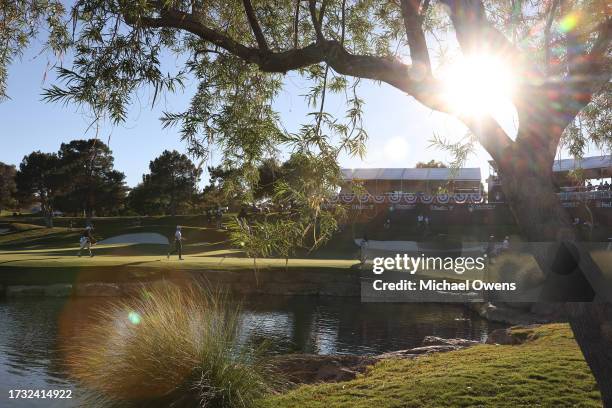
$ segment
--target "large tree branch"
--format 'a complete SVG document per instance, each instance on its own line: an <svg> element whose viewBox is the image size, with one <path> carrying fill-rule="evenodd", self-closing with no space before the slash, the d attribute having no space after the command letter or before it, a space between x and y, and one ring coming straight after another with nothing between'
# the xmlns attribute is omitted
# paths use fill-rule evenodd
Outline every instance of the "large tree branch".
<svg viewBox="0 0 612 408"><path fill-rule="evenodd" d="M597 35L589 52L583 51L581 57L574 56L574 66L568 73L567 77L550 78L534 96L524 95L526 99L531 101L532 108L528 113L528 126L524 126L516 141L533 149L537 149L545 155L552 164L563 132L568 126L600 90L604 86L612 79L612 64L610 64L609 51L612 40L612 18L608 18L598 26ZM583 48L588 48L584 43Z"/></svg>
<svg viewBox="0 0 612 408"><path fill-rule="evenodd" d="M591 101L593 96L612 79L612 65L610 59L610 47L612 44L612 17L609 17L596 28L597 36L589 52L584 51L575 64L569 75L558 87L558 94L566 101L558 111L560 116L564 119L563 128L573 121L577 114ZM587 46L582 46L585 50Z"/></svg>
<svg viewBox="0 0 612 408"><path fill-rule="evenodd" d="M294 42L294 48L298 48L298 37L299 23L300 1L302 0L296 0L296 5L294 19L293 25L294 33L293 44Z"/></svg>
<svg viewBox="0 0 612 408"><path fill-rule="evenodd" d="M324 62L340 74L384 82L406 93L433 110L451 113L447 102L444 98L444 89L442 84L429 74L424 75L422 69L417 70L395 58L352 54L345 49L340 42L333 40L321 40L302 48L276 52L270 50L249 47L216 30L206 27L195 15L172 9L165 9L160 12L160 16L155 18L143 16L137 19L125 19L128 24L152 28L173 28L185 30L250 63L256 64L263 72L283 73ZM502 152L513 142L490 116L477 121L469 118L461 118L476 135L486 150L497 160L502 156Z"/></svg>
<svg viewBox="0 0 612 408"><path fill-rule="evenodd" d="M160 17L134 16L125 15L124 17L127 24L133 26L138 26L150 28L172 28L181 29L190 32L211 43L237 56L250 62L255 62L254 59L257 49L248 47L234 40L230 37L218 31L209 28L202 24L197 16L192 14L172 9L164 9L160 11Z"/></svg>
<svg viewBox="0 0 612 408"><path fill-rule="evenodd" d="M518 80L513 95L513 101L518 113L520 127L516 142L517 144L530 143L542 147L542 153L548 157L548 147L552 145L554 141L550 136L551 127L549 125L557 120L550 117L550 106L555 105L549 100L552 90L539 68L520 50L487 20L482 0L440 0L449 7L450 15L460 47L464 53L486 53L499 55L515 65L515 76ZM494 130L487 136L495 141L480 140L487 151L499 162L495 155L516 145L501 129L490 126L484 127ZM474 131L474 125L469 125L469 119L462 119ZM512 157L512 154L502 154L501 158ZM487 142L493 143L493 146L486 147ZM554 150L550 157L554 159Z"/></svg>
<svg viewBox="0 0 612 408"><path fill-rule="evenodd" d="M472 116L460 117L463 122L476 137L478 141L497 163L501 165L508 156L508 149L512 147L514 143L501 127L498 122L494 120L491 116L485 115L484 117L476 118Z"/></svg>
<svg viewBox="0 0 612 408"><path fill-rule="evenodd" d="M151 28L174 28L188 31L246 61L258 65L262 71L283 73L326 61L337 73L385 82L409 94L430 108L441 111L448 111L446 104L440 98L442 87L433 77L415 73L412 67L394 58L351 54L336 40L325 40L300 48L276 52L249 47L220 32L207 27L195 16L178 10L162 10L159 17L154 18L142 16L138 19L125 19L128 24L137 24Z"/></svg>
<svg viewBox="0 0 612 408"><path fill-rule="evenodd" d="M424 0L420 10L419 13L421 21L421 23L423 22L429 9L430 5L430 0Z"/></svg>
<svg viewBox="0 0 612 408"><path fill-rule="evenodd" d="M429 53L427 46L425 36L422 27L422 18L419 12L420 3L419 0L401 0L400 5L412 61L414 67L418 67L424 70L426 74L431 74L431 65Z"/></svg>
<svg viewBox="0 0 612 408"><path fill-rule="evenodd" d="M344 45L346 30L346 0L342 0L341 13L341 38L340 42L343 47Z"/></svg>
<svg viewBox="0 0 612 408"><path fill-rule="evenodd" d="M311 15L311 19L316 33L317 42L323 42L324 40L322 29L323 18L324 16L326 4L324 0L321 6L320 11L317 16L316 0L309 0L309 10Z"/></svg>
<svg viewBox="0 0 612 408"><path fill-rule="evenodd" d="M603 57L608 50L610 46L610 42L612 41L612 17L607 17L607 19L599 25L597 32L597 38L589 54L590 58L599 58Z"/></svg>
<svg viewBox="0 0 612 408"><path fill-rule="evenodd" d="M546 75L550 74L550 54L551 40L550 35L552 24L554 20L554 16L556 15L556 11L561 1L562 0L553 0L551 4L548 12L546 24L544 30L544 36L545 58L545 65Z"/></svg>
<svg viewBox="0 0 612 408"><path fill-rule="evenodd" d="M610 47L612 42L612 17L609 17L598 26L596 31L597 37L593 43L590 51L586 52L586 46L583 46L584 51L580 57L580 61L577 62L577 65L572 72L574 74L569 79L569 83L584 84L591 93L598 91L604 85L609 81L612 74L612 67L610 63L609 56Z"/></svg>
<svg viewBox="0 0 612 408"><path fill-rule="evenodd" d="M542 73L525 55L496 28L487 20L482 0L440 0L447 5L460 47L464 53L472 53L487 52L504 56L515 63L519 71L517 75L521 77L529 78L531 82L525 82L519 85L527 87L532 83L539 83L544 80Z"/></svg>
<svg viewBox="0 0 612 408"><path fill-rule="evenodd" d="M265 38L258 21L254 10L250 0L243 0L245 11L250 25L257 42L258 46L262 49L269 49Z"/></svg>

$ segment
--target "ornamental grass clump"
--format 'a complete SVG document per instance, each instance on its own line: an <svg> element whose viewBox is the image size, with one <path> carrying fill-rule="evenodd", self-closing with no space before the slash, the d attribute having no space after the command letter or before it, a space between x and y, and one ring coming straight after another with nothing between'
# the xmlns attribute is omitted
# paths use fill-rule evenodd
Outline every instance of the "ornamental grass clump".
<svg viewBox="0 0 612 408"><path fill-rule="evenodd" d="M68 364L70 372L87 390L86 405L101 407L119 406L124 407L252 407L269 390L270 376L258 350L254 351L237 343L236 339L239 326L239 310L221 295L201 288L179 288L171 285L153 290L143 290L137 299L120 299L99 311L94 321L86 327L68 352Z"/></svg>

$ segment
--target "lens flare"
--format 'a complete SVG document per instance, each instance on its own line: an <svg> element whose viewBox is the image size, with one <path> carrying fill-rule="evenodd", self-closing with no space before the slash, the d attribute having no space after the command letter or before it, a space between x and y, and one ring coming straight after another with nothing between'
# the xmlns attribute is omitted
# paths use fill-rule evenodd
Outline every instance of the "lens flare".
<svg viewBox="0 0 612 408"><path fill-rule="evenodd" d="M574 13L570 13L568 14L562 18L559 24L559 30L564 33L567 33L571 31L577 26L579 18L578 14Z"/></svg>
<svg viewBox="0 0 612 408"><path fill-rule="evenodd" d="M140 324L141 320L141 316L136 312L133 311L128 314L128 319L133 325L137 325Z"/></svg>

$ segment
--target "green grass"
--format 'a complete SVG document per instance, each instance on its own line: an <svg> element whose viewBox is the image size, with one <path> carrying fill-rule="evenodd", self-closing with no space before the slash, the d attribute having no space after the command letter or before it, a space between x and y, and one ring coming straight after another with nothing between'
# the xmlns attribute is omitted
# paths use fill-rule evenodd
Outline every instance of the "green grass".
<svg viewBox="0 0 612 408"><path fill-rule="evenodd" d="M183 235L186 239L184 247L184 261L179 262L176 256L166 260L167 245L98 245L94 247L95 258L77 258L78 241L84 219L62 218L55 219L55 228L44 228L40 218L23 217L0 219L0 228L11 228L9 233L0 235L0 279L8 272L15 272L23 275L23 283L27 283L27 274L49 271L59 274L75 275L85 269L98 269L115 277L122 270L132 269L152 271L213 269L218 270L253 270L253 259L248 259L242 251L230 247L228 233L211 225L207 225L205 218L200 216L181 216L177 217L118 217L94 218L95 236L100 239L128 233L153 232L172 238L176 224L184 226ZM357 263L359 251L353 242L352 233L348 228L338 234L322 249L311 254L298 254L286 264L284 259L269 258L257 260L257 269L320 269L348 270ZM451 271L432 271L423 275L441 278L462 279L486 279L492 281L510 281L518 278L535 280L540 275L539 268L531 255L512 253L499 256L486 273L475 272L458 275ZM593 258L604 268L612 263L612 251L596 251ZM74 229L67 228L71 221Z"/></svg>
<svg viewBox="0 0 612 408"><path fill-rule="evenodd" d="M268 398L263 404L266 408L282 408L286 407L319 408L361 407L365 408L481 407L602 407L599 391L568 326L564 324L554 324L528 330L531 340L521 345L513 346L480 345L459 351L426 356L413 360L384 360L353 381L333 384L303 386L284 394Z"/></svg>
<svg viewBox="0 0 612 408"><path fill-rule="evenodd" d="M223 230L219 230L202 222L198 217L148 217L139 219L134 217L110 217L93 219L95 238L102 239L123 234L146 232L158 233L167 237L173 237L176 225L185 225L183 233L189 242L222 243L228 239L227 233ZM84 219L74 219L64 218L55 220L53 228L44 228L40 219L34 219L20 218L16 221L0 218L0 228L10 228L12 233L0 235L0 249L8 247L17 247L21 248L36 247L54 248L63 247L77 243L85 223ZM69 227L72 219L72 228Z"/></svg>
<svg viewBox="0 0 612 408"><path fill-rule="evenodd" d="M7 267L32 268L44 266L46 268L81 267L94 267L99 266L112 267L129 266L133 267L191 269L206 268L217 269L251 269L253 265L253 259L243 257L241 252L229 250L202 250L196 251L187 247L183 262L179 261L176 255L172 256L170 260L166 260L166 251L168 247L164 245L143 245L110 244L93 246L94 258L84 256L80 258L76 256L79 247L48 249L0 250L0 271ZM288 268L315 268L319 267L348 268L355 264L354 260L304 259L289 259ZM258 269L285 267L285 259L273 258L258 258L256 261Z"/></svg>
<svg viewBox="0 0 612 408"><path fill-rule="evenodd" d="M0 282L7 284L40 284L64 282L73 282L77 278L83 280L120 281L128 279L128 275L150 278L203 270L219 270L253 272L253 260L246 257L244 253L229 246L227 232L210 226L185 226L182 233L185 238L183 261L179 261L176 255L166 260L168 245L112 244L99 244L93 247L94 257L77 257L80 230L70 230L66 227L45 228L37 224L15 223L4 223L0 220L0 228L10 227L11 233L0 235ZM94 220L96 238L101 238L130 233L155 232L171 237L177 223L175 219L157 217L134 225L133 219L124 219L120 222L115 218ZM274 258L256 259L257 270L275 269L289 273L295 269L318 271L326 270L337 271L347 271L358 261L349 259L297 258L288 260Z"/></svg>
<svg viewBox="0 0 612 408"><path fill-rule="evenodd" d="M91 281L120 282L141 279L181 278L207 270L233 271L240 273L253 273L253 259L235 256L221 256L229 250L216 250L195 252L190 250L181 262L175 254L169 261L165 255L168 248L164 245L104 245L94 249L95 257L76 257L77 248L59 249L52 250L40 249L17 251L0 251L0 283L15 285L66 283ZM309 259L291 259L286 266L284 259L267 259L257 259L257 271L271 270L284 274L307 271L314 273L353 273L351 267L356 261Z"/></svg>

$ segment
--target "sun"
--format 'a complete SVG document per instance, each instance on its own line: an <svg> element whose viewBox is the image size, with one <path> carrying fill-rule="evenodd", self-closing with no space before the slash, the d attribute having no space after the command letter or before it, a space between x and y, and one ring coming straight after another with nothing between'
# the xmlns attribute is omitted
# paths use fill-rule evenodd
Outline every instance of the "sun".
<svg viewBox="0 0 612 408"><path fill-rule="evenodd" d="M498 115L507 109L515 89L515 79L508 63L494 56L482 54L458 59L444 68L441 75L444 85L444 98L448 103L452 111L461 115L480 116L487 114Z"/></svg>

